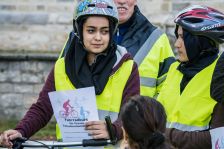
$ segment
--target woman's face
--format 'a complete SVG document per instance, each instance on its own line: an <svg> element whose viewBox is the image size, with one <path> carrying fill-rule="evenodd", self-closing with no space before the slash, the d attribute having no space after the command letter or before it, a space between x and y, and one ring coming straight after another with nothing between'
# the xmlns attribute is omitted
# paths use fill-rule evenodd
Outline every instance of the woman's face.
<svg viewBox="0 0 224 149"><path fill-rule="evenodd" d="M91 16L87 18L83 25L83 42L85 47L88 52L96 54L103 52L108 46L110 38L109 31L109 21L106 17L98 16Z"/></svg>
<svg viewBox="0 0 224 149"><path fill-rule="evenodd" d="M178 54L178 58L180 62L185 62L189 61L186 51L186 50L183 38L183 30L181 26L178 27L178 33L177 31L178 36L176 41L174 45L177 50Z"/></svg>

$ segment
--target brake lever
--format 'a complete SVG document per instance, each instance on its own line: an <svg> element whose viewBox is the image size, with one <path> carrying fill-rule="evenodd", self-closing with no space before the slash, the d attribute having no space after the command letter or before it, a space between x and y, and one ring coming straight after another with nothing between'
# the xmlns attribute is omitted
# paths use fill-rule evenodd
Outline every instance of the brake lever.
<svg viewBox="0 0 224 149"><path fill-rule="evenodd" d="M114 132L112 124L110 117L111 116L106 116L105 118L106 124L110 139L112 144L115 145L117 143L117 139Z"/></svg>

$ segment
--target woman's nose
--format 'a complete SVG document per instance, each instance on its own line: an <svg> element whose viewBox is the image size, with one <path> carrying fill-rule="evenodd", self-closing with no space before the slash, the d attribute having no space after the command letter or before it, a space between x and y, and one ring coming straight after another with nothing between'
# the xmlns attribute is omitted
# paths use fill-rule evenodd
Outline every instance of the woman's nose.
<svg viewBox="0 0 224 149"><path fill-rule="evenodd" d="M179 37L178 40L177 38L174 44L174 47L177 48L179 48L181 45Z"/></svg>
<svg viewBox="0 0 224 149"><path fill-rule="evenodd" d="M96 41L97 40L101 40L101 36L100 32L97 32L95 36Z"/></svg>

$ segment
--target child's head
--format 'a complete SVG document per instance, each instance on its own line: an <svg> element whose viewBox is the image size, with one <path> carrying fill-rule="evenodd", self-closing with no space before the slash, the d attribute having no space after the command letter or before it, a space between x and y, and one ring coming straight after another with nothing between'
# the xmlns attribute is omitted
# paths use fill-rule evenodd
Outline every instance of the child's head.
<svg viewBox="0 0 224 149"><path fill-rule="evenodd" d="M121 115L124 131L124 138L127 142L129 145L131 149L139 149L162 148L165 144L165 136L162 134L165 132L166 126L166 114L164 109L162 105L157 101L155 99L144 96L135 96L130 98L126 105L122 108Z"/></svg>

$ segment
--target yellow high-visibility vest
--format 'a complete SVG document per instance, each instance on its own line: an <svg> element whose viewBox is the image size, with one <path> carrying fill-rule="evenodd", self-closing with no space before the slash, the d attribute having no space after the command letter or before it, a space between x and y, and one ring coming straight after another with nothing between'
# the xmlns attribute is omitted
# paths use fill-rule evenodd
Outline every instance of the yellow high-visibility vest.
<svg viewBox="0 0 224 149"><path fill-rule="evenodd" d="M120 107L122 99L123 91L128 80L131 74L134 62L132 61L134 60L126 60L120 67L117 71L110 76L108 81L102 93L101 94L96 96L96 102L98 110L100 120L104 120L105 116L109 115L111 118L112 122L116 120L118 118L118 114L120 110ZM64 58L59 58L61 59L58 59L55 65L54 75L55 77L55 85L56 91L70 90L74 90L75 88L69 79L65 71L65 67ZM58 140L62 139L61 133L59 128L57 124L56 127L56 135ZM122 57L121 55L119 59L123 58Z"/></svg>
<svg viewBox="0 0 224 149"><path fill-rule="evenodd" d="M157 95L160 91L162 84L164 81L166 77L167 72L164 72L164 74L160 76L157 75L159 75L160 63L167 63L163 66L168 68L163 68L163 70L168 70L170 65L168 63L172 63L174 59L174 55L170 46L169 41L166 35L159 29L155 29L152 33L135 55L134 60L138 65L139 72L140 78L140 91L141 95L153 97L156 97ZM165 60L166 59L169 61L165 62Z"/></svg>
<svg viewBox="0 0 224 149"><path fill-rule="evenodd" d="M157 100L162 103L166 111L167 115L167 128L175 128L184 131L196 131L205 130L209 128L209 124L214 107L217 102L211 97L210 92L210 88L212 77L217 61L216 59L212 64L205 68L195 75L187 85L180 95L180 84L183 77L183 74L179 71L177 69L179 62L176 62L172 64L168 73L166 80L160 93Z"/></svg>

